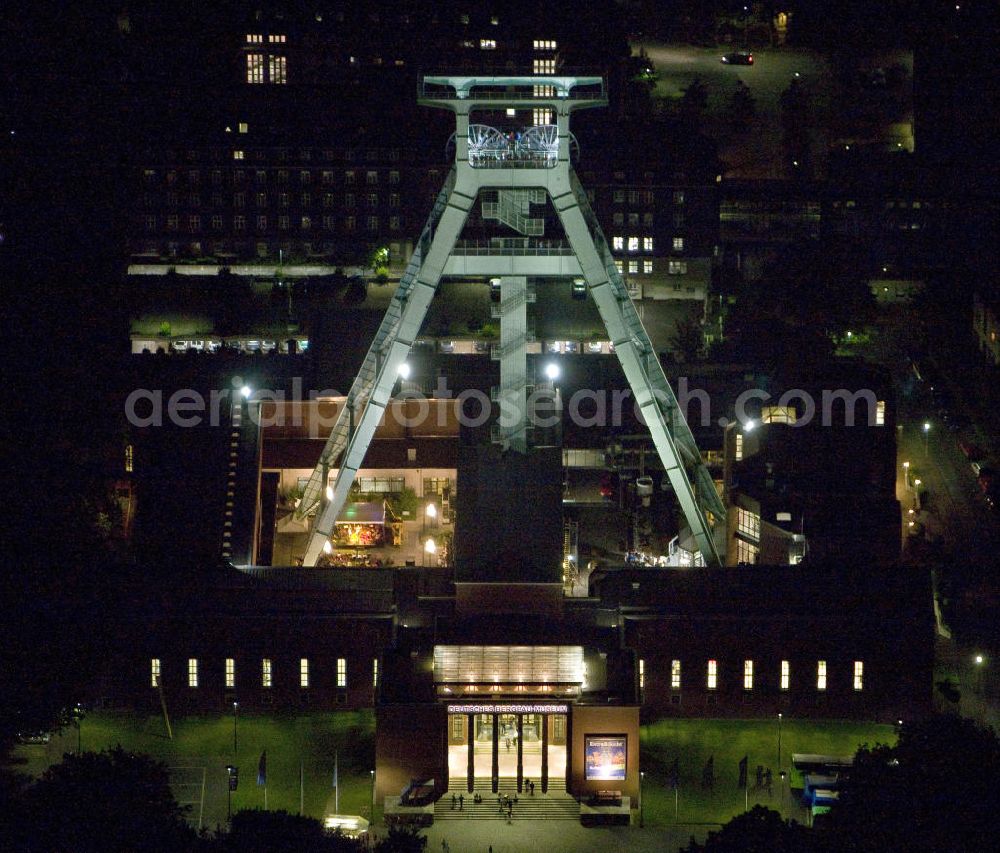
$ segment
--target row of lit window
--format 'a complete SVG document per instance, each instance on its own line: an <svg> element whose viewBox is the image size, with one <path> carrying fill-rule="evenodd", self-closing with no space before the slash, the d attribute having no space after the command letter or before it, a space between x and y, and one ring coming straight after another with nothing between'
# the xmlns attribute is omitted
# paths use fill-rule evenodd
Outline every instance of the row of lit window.
<svg viewBox="0 0 1000 853"><path fill-rule="evenodd" d="M718 687L718 660L708 659L706 669L706 688L715 691ZM746 659L743 663L743 688L748 691L753 690L755 682L755 668L753 659ZM864 686L864 661L857 660L853 662L852 683L854 691L862 691ZM789 690L791 685L791 669L789 660L782 660L780 664L779 687L783 692ZM826 660L819 660L816 669L816 690L826 691L828 674ZM675 659L671 661L670 677L672 690L680 690L682 685L680 660ZM645 689L646 669L644 659L639 659L639 687Z"/></svg>
<svg viewBox="0 0 1000 853"><path fill-rule="evenodd" d="M290 193L278 193L277 197L278 207L288 208L294 198ZM193 193L185 197L186 207L201 207L201 194ZM241 192L232 195L232 206L238 208L246 207L246 194ZM175 193L166 193L166 205L171 208L178 208L181 198ZM363 198L368 207L379 207L379 195L375 193L367 193ZM255 193L254 198L257 207L268 207L269 201L268 193ZM322 197L322 207L331 208L336 206L336 197L331 193L324 193ZM312 206L314 198L311 193L304 193L297 198L298 204L304 207ZM356 196L352 193L346 193L342 198L342 207L353 208L356 204ZM401 206L401 196L397 193L389 193L388 198L388 207L397 208ZM211 197L211 207L223 207L223 194L213 193ZM155 199L147 193L143 199L144 207L153 207Z"/></svg>
<svg viewBox="0 0 1000 853"><path fill-rule="evenodd" d="M267 43L274 44L282 44L287 43L287 35L283 34L270 34L266 36ZM246 34L246 43L251 44L263 44L265 40L264 34Z"/></svg>
<svg viewBox="0 0 1000 853"><path fill-rule="evenodd" d="M199 232L202 227L202 216L192 215L186 220L189 232ZM322 216L322 228L329 231L337 229L337 217L330 215ZM364 219L367 231L378 231L380 227L380 218L376 216L369 216ZM347 231L354 231L357 227L357 217L347 215L341 222L342 228ZM313 217L303 216L297 219L298 230L309 231L313 226ZM233 231L244 231L247 227L247 216L234 216L233 221ZM292 225L292 218L288 216L277 216L276 221L278 230L289 230ZM172 215L166 217L166 231L175 231L179 229L180 220L178 216ZM215 214L211 219L211 230L220 231L224 229L224 217ZM145 219L145 228L147 232L155 232L157 228L157 217L148 215ZM267 230L269 226L268 216L260 215L256 217L256 230ZM388 218L388 228L394 231L401 229L401 217L392 216Z"/></svg>
<svg viewBox="0 0 1000 853"><path fill-rule="evenodd" d="M627 244L624 236L613 236L612 241L612 248L616 251L621 251L626 249L630 252L636 252L640 250L640 239L641 241L641 247L643 252L654 252L654 239L648 236L644 237L631 236L627 238ZM682 250L684 245L683 238L675 237L673 240L673 248L676 250Z"/></svg>
<svg viewBox="0 0 1000 853"><path fill-rule="evenodd" d="M557 50L557 43L555 40L545 39L535 39L533 42L533 49L537 51L552 51Z"/></svg>
<svg viewBox="0 0 1000 853"><path fill-rule="evenodd" d="M534 59L532 63L532 72L536 75L552 75L556 73L556 59Z"/></svg>
<svg viewBox="0 0 1000 853"><path fill-rule="evenodd" d="M369 169L365 174L365 183L370 186L378 185L379 181L379 171ZM312 184L313 172L306 170L299 170L299 182L302 186ZM325 170L320 173L321 183L325 185L334 185L334 171ZM356 182L356 170L348 170L343 173L343 184L353 186ZM258 184L267 183L268 172L264 169L256 169L254 178ZM247 177L245 170L239 169L233 173L233 183L243 183ZM289 170L281 169L276 172L277 183L287 183L289 178ZM396 169L388 172L388 184L398 184L401 176ZM200 175L196 169L188 173L189 183L195 184L199 183ZM212 185L220 185L222 181L222 172L217 170L212 173ZM148 184L155 181L155 170L146 170L144 174ZM233 158L237 160L245 159L245 150L233 150ZM176 173L172 171L167 173L167 184L176 183ZM429 176L436 177L438 172L432 171Z"/></svg>
<svg viewBox="0 0 1000 853"><path fill-rule="evenodd" d="M273 688L274 680L273 662L271 658L262 658L260 672L261 688ZM231 689L236 687L236 659L226 657L224 665L224 688ZM189 658L187 662L187 683L190 688L199 688L199 658ZM162 666L160 658L150 658L150 687L159 688L162 683ZM306 689L311 686L310 660L306 658L299 658L299 686ZM336 688L347 688L347 662L345 658L336 658ZM373 659L372 673L373 677L373 686L378 687L378 659Z"/></svg>
<svg viewBox="0 0 1000 853"><path fill-rule="evenodd" d="M384 149L376 148L365 149L363 160L370 162L383 160L392 161L400 160L401 150L396 147ZM344 149L322 149L322 159L329 161L340 160L350 162L357 160L355 148ZM291 152L288 148L281 147L268 149L258 149L255 154L256 159L268 159L272 157L281 162L289 161ZM148 157L161 158L167 162L176 162L179 158L179 152L169 149L164 152L147 152ZM184 157L189 161L198 161L206 151L198 149L188 149ZM305 161L312 160L313 148L299 148L298 159ZM211 161L222 159L223 150L214 147L207 150ZM248 124L241 121L238 125L239 132L244 134L248 132ZM231 131L231 127L226 127L227 132ZM147 170L148 173L156 170Z"/></svg>

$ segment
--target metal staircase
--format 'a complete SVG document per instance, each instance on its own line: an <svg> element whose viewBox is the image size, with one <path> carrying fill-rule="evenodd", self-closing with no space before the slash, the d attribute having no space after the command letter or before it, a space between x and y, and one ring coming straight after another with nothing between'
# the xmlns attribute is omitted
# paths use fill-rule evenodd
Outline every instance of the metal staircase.
<svg viewBox="0 0 1000 853"><path fill-rule="evenodd" d="M323 498L328 472L336 467L340 456L347 446L352 425L360 415L359 409L369 398L377 376L380 360L395 339L402 316L404 305L414 285L424 257L432 242L434 230L445 208L455 181L455 170L453 166L439 194L384 317L348 394L346 404L340 412L320 457L320 463L314 470L304 490L302 498L296 510L296 516L301 519L315 509Z"/></svg>
<svg viewBox="0 0 1000 853"><path fill-rule="evenodd" d="M531 189L518 189L514 190L502 189L498 191L498 202L482 202L482 215L484 219L496 220L527 236L542 236L544 232L544 219L529 217L531 204L543 204L546 200L545 190Z"/></svg>

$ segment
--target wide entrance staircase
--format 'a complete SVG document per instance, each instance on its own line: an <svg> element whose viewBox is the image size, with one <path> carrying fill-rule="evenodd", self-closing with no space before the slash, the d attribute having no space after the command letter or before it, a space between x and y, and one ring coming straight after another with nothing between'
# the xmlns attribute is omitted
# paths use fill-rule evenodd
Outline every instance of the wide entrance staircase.
<svg viewBox="0 0 1000 853"><path fill-rule="evenodd" d="M535 778L535 792L534 797L525 791L518 795L516 791L516 779L500 778L499 793L519 797L513 808L513 821L526 820L555 820L560 819L580 821L580 804L565 790L565 779L550 780L547 793L542 795L539 780ZM434 820L507 820L506 809L501 815L497 795L492 792L490 778L476 778L474 790L484 798L479 804L473 802L473 794L468 793L465 776L449 778L449 790L435 803ZM452 793L464 796L464 806L462 810L452 809Z"/></svg>

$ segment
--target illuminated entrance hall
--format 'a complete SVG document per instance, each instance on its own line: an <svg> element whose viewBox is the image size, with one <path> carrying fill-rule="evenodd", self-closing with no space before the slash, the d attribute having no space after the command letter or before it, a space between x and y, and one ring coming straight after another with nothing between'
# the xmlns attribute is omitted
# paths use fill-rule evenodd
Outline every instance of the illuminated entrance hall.
<svg viewBox="0 0 1000 853"><path fill-rule="evenodd" d="M504 705L498 702L495 713L448 714L449 741L449 789L470 789L470 768L474 788L492 787L492 779L515 781L520 792L530 782L534 782L539 792L548 789L551 782L556 780L560 789L566 778L568 713L526 713L504 712ZM527 706L508 705L512 711ZM561 707L553 705L546 708L552 710ZM468 760L472 749L472 761Z"/></svg>

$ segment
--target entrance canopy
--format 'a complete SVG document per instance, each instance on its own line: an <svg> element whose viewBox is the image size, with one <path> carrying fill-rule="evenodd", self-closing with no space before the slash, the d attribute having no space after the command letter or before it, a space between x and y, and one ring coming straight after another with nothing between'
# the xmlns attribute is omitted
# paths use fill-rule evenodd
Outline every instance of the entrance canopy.
<svg viewBox="0 0 1000 853"><path fill-rule="evenodd" d="M358 502L347 504L335 523L340 525L347 524L374 524L381 525L385 523L385 502Z"/></svg>
<svg viewBox="0 0 1000 853"><path fill-rule="evenodd" d="M440 698L473 698L478 695L506 695L519 698L531 695L571 697L579 696L584 679L583 646L453 646L439 645L434 648L433 662L435 689Z"/></svg>

